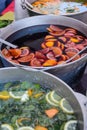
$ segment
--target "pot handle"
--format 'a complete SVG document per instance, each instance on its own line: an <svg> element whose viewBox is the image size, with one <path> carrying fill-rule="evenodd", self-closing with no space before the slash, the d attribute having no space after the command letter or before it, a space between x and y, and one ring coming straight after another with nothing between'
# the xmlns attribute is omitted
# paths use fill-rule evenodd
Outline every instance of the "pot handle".
<svg viewBox="0 0 87 130"><path fill-rule="evenodd" d="M87 94L86 96L79 93L75 92L75 94L83 110L84 114L84 120L85 118L84 122L85 126L84 125L85 129L83 130L87 130Z"/></svg>
<svg viewBox="0 0 87 130"><path fill-rule="evenodd" d="M85 130L87 130L87 122L86 122L87 121L87 97L86 96L84 102L83 103L84 104L85 112L84 113L86 114L85 116L86 120L84 124L85 124ZM85 113L86 112L86 113Z"/></svg>
<svg viewBox="0 0 87 130"><path fill-rule="evenodd" d="M87 113L87 94L86 96L80 93L75 92L76 97L78 98L80 103L86 110Z"/></svg>
<svg viewBox="0 0 87 130"><path fill-rule="evenodd" d="M85 108L86 108L86 113L87 111L87 97L86 97L83 103Z"/></svg>

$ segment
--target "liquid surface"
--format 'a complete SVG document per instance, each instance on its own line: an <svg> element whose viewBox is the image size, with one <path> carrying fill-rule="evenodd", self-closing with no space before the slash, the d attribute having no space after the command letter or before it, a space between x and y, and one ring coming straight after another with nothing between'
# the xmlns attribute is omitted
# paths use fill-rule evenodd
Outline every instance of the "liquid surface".
<svg viewBox="0 0 87 130"><path fill-rule="evenodd" d="M12 62L15 63L23 65L31 66L36 67L48 67L57 65L62 64L66 64L68 60L76 54L87 46L87 38L75 29L70 27L64 27L52 25L46 26L43 25L41 26L30 27L28 31L28 35L19 39L15 42L17 44L18 42L18 46L20 45L22 46L16 49L11 49L4 48L2 51L2 53L6 58L7 59ZM77 60L87 54L87 52L86 51L82 52L82 53L77 55L76 57L69 61L70 62ZM21 32L22 34L22 31Z"/></svg>
<svg viewBox="0 0 87 130"><path fill-rule="evenodd" d="M54 91L53 91L48 88L43 88L40 84L36 83L32 83L27 81L16 81L14 82L0 83L0 87L3 86L1 87L5 88L0 91L0 130L3 130L3 126L5 129L9 126L10 130L19 130L20 127L25 127L32 128L32 130L38 130L43 128L45 130L57 130L62 128L62 130L64 130L64 126L68 121L70 125L71 123L71 129L77 130L77 123L76 116L74 112L74 111L69 103L66 99L62 97L62 95L54 93L56 92Z"/></svg>

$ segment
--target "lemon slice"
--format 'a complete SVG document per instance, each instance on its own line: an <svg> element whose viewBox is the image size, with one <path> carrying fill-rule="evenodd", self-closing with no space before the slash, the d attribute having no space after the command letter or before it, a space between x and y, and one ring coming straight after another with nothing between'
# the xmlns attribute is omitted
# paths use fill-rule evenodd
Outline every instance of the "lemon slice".
<svg viewBox="0 0 87 130"><path fill-rule="evenodd" d="M64 126L64 130L77 130L77 120L71 120L67 122L66 122Z"/></svg>
<svg viewBox="0 0 87 130"><path fill-rule="evenodd" d="M53 106L58 106L58 104L57 104L52 101L51 102L50 96L51 92L50 92L46 94L46 99L49 104Z"/></svg>
<svg viewBox="0 0 87 130"><path fill-rule="evenodd" d="M2 124L1 126L1 130L14 130L13 127L8 124Z"/></svg>
<svg viewBox="0 0 87 130"><path fill-rule="evenodd" d="M57 104L59 104L59 102L61 99L61 97L54 92L56 91L53 91L50 93L50 97L53 102Z"/></svg>
<svg viewBox="0 0 87 130"><path fill-rule="evenodd" d="M19 127L21 126L19 125L23 126L23 123L21 122L26 121L30 121L30 118L20 118L16 120L16 126Z"/></svg>
<svg viewBox="0 0 87 130"><path fill-rule="evenodd" d="M75 113L74 112L71 106L65 98L62 98L60 102L60 106L62 110L66 113L71 114Z"/></svg>
<svg viewBox="0 0 87 130"><path fill-rule="evenodd" d="M22 95L23 97L24 91L17 91L19 92L14 91L10 91L9 93L12 98L17 99L21 99Z"/></svg>
<svg viewBox="0 0 87 130"><path fill-rule="evenodd" d="M16 130L34 130L34 128L27 126L23 127L21 127Z"/></svg>
<svg viewBox="0 0 87 130"><path fill-rule="evenodd" d="M1 92L0 93L0 99L6 100L10 98L9 92L7 91L3 91Z"/></svg>

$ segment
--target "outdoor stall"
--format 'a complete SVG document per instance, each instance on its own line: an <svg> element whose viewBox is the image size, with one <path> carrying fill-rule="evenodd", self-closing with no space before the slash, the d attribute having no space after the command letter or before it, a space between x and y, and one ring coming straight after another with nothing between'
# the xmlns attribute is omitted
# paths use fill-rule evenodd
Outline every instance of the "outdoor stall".
<svg viewBox="0 0 87 130"><path fill-rule="evenodd" d="M0 83L1 103L3 100L3 98L6 98L8 105L10 100L14 100L16 107L18 107L17 100L18 100L22 108L23 108L22 104L26 105L29 101L33 107L28 109L33 113L35 109L33 105L37 105L36 109L39 109L38 105L34 104L34 101L39 100L43 103L47 101L50 107L46 105L44 109L48 108L53 109L55 106L56 113L58 112L58 108L61 109L61 105L63 101L61 101L60 97L65 99L69 102L75 113L75 117L64 115L61 116L66 116L69 118L62 118L62 122L57 122L60 124L54 125L54 123L58 119L56 114L50 118L47 110L44 116L48 122L46 124L45 119L43 123L42 122L38 115L38 120L34 114L32 118L35 122L30 121L32 114L28 118L28 113L26 113L26 116L22 114L22 109L20 111L21 115L17 113L18 118L10 116L6 126L3 123L4 118L1 118L2 123L2 129L6 127L10 130L38 130L44 128L44 130L48 130L57 129L66 130L67 123L65 126L66 121L75 125L73 128L77 130L77 128L83 130L87 130L87 122L86 124L87 116L87 87L86 83L87 75L87 33L87 5L85 5L85 10L81 12L75 14L75 13L67 15L59 15L37 14L31 15L34 13L36 13L36 11L31 14L32 10L30 7L34 1L30 0L14 0L2 13L1 20L5 19L5 20L10 18L11 22L4 27L0 29L0 38L9 42L18 47L19 53L14 53L14 48L10 48L9 46L0 43L0 76ZM64 55L70 54L70 50L72 53L73 51L68 49L66 43L68 42L71 43L70 40L73 42L73 49L77 57L78 58L74 57L75 60L71 60L72 56L70 57ZM56 62L50 66L45 64L46 60L55 60ZM48 91L42 92L42 89L40 89L40 85ZM30 83L36 83L32 85L31 84L29 89L27 88ZM61 47L60 54L59 54L57 49ZM10 84L16 84L13 89ZM22 89L19 88L20 84L24 85L26 86L22 86ZM77 44L80 45L81 48L78 49ZM58 64L61 60L61 63L63 59L63 64ZM35 84L37 89L33 88L32 90L32 86L34 87ZM3 91L5 91L5 95L3 97ZM41 101L45 97L46 101ZM26 60L28 55L30 59ZM64 114L65 113L66 109L63 109ZM8 118L7 117L6 112L4 117ZM62 44L59 44L59 39ZM38 88L39 93L36 93ZM85 48L81 53L79 52ZM58 95L54 94L56 91ZM33 98L38 97L37 100ZM76 127L76 122L78 122L78 124ZM48 38L49 35L52 38ZM67 54L67 48L69 51ZM9 122L11 118L12 122ZM71 119L71 121L72 122L67 121ZM52 129L50 123L52 123ZM12 101L13 105L14 107L14 103ZM23 113L25 111L25 107L24 109ZM4 88L1 86L4 85ZM32 102L29 100L32 99ZM13 111L13 108L10 110ZM54 116L55 121L53 119ZM15 94L14 89L16 92ZM50 42L50 44L47 43ZM18 99L15 98L18 97ZM59 0L54 0L57 1ZM57 97L52 97L55 96ZM58 44L58 48L57 47ZM68 130L68 126L67 129Z"/></svg>

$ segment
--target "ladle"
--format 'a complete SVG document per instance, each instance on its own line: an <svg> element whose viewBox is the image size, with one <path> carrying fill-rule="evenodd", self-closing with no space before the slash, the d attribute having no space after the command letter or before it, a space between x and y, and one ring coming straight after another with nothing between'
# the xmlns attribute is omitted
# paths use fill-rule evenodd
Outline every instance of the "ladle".
<svg viewBox="0 0 87 130"><path fill-rule="evenodd" d="M25 0L25 4L31 9L33 9L33 6L26 0Z"/></svg>
<svg viewBox="0 0 87 130"><path fill-rule="evenodd" d="M0 43L2 43L13 48L17 48L19 46L13 45L13 44L9 42L4 40L5 39L0 38Z"/></svg>
<svg viewBox="0 0 87 130"><path fill-rule="evenodd" d="M72 60L77 56L83 52L87 49L87 46L85 47L73 56L69 59L65 61L67 62L66 63L70 62Z"/></svg>

